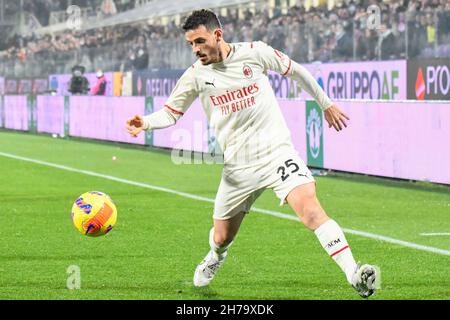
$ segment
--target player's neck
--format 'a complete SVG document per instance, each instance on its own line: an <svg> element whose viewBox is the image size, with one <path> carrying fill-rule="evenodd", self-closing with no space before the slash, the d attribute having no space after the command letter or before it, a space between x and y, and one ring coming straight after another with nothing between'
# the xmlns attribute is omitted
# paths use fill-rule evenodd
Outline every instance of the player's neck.
<svg viewBox="0 0 450 320"><path fill-rule="evenodd" d="M227 59L230 55L232 51L232 48L230 44L225 42L224 41L221 45L220 49L221 55L221 62Z"/></svg>

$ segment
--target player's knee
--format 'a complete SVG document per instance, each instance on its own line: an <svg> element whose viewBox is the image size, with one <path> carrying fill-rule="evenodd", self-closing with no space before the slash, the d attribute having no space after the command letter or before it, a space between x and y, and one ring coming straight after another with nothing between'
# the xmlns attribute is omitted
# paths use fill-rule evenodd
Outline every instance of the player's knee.
<svg viewBox="0 0 450 320"><path fill-rule="evenodd" d="M214 240L215 244L219 247L224 247L231 243L233 240L233 236L229 234L223 233L215 233L214 236Z"/></svg>
<svg viewBox="0 0 450 320"><path fill-rule="evenodd" d="M308 228L312 230L314 230L317 228L328 219L328 217L320 206L320 205L316 204L312 203L314 204L309 204L304 206L303 211L302 218L301 218L304 225Z"/></svg>

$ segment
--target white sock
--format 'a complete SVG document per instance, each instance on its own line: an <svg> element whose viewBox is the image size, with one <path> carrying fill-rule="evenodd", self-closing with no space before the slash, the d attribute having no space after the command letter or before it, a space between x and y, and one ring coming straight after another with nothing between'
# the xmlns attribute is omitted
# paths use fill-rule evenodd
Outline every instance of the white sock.
<svg viewBox="0 0 450 320"><path fill-rule="evenodd" d="M219 260L221 260L225 258L226 257L228 248L230 247L233 242L221 247L216 244L214 240L214 228L215 227L211 228L209 236L209 243L212 251L216 254L216 258Z"/></svg>
<svg viewBox="0 0 450 320"><path fill-rule="evenodd" d="M354 259L347 241L343 232L339 225L335 221L330 219L318 227L314 232L319 240L322 246L326 251L333 259L339 266L345 274L347 279L350 284L352 284L352 275L354 274L357 265Z"/></svg>

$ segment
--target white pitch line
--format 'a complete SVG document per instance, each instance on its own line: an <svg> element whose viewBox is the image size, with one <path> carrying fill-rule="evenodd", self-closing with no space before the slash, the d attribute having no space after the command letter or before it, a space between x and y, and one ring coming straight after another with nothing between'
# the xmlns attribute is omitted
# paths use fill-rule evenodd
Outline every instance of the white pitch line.
<svg viewBox="0 0 450 320"><path fill-rule="evenodd" d="M444 232L440 233L420 233L420 235L425 236L450 236L450 232Z"/></svg>
<svg viewBox="0 0 450 320"><path fill-rule="evenodd" d="M72 172L79 173L91 176L98 177L113 181L140 187L164 192L174 194L182 197L205 202L214 203L214 199L199 196L166 188L133 181L99 173L91 171L79 169L53 163L6 153L0 152L0 156L8 157L13 159L25 161L50 167ZM357 235L363 237L377 240L399 245L418 250L430 252L443 255L450 256L450 251L400 240L384 236L366 232L344 228L343 231L347 233ZM299 219L295 216L275 211L256 208L252 208L251 211L299 222Z"/></svg>

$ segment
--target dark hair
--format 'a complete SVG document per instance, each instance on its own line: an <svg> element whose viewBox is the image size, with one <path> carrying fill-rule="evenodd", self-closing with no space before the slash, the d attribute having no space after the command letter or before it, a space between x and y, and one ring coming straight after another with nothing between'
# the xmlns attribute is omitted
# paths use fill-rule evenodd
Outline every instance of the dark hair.
<svg viewBox="0 0 450 320"><path fill-rule="evenodd" d="M201 25L205 26L207 30L211 31L217 28L222 28L221 24L216 14L208 9L202 9L192 12L186 19L182 27L185 32L191 30L195 30Z"/></svg>

